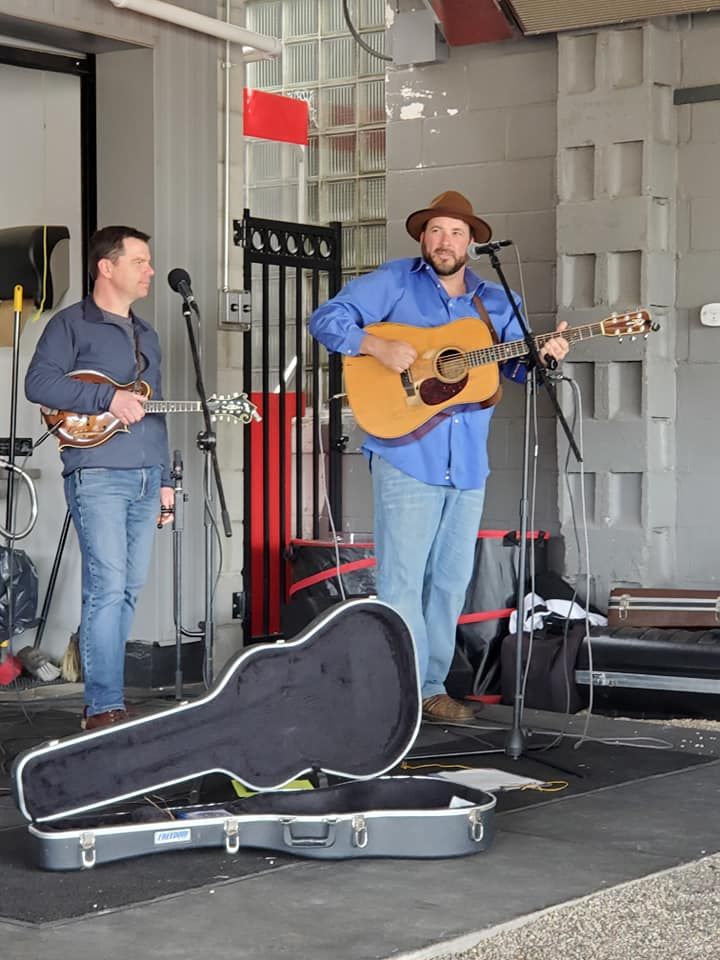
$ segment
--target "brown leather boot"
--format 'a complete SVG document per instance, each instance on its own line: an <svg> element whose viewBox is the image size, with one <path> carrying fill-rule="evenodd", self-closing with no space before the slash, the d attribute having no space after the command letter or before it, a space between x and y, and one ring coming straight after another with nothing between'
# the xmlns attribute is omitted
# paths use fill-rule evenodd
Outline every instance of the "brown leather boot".
<svg viewBox="0 0 720 960"><path fill-rule="evenodd" d="M128 713L125 709L115 709L88 716L84 720L81 726L85 731L90 731L106 727L111 725L128 721L130 717Z"/></svg>
<svg viewBox="0 0 720 960"><path fill-rule="evenodd" d="M480 709L480 705L472 706L456 700L445 694L438 694L422 699L422 713L423 719L430 720L462 722L468 720L474 719L476 710Z"/></svg>

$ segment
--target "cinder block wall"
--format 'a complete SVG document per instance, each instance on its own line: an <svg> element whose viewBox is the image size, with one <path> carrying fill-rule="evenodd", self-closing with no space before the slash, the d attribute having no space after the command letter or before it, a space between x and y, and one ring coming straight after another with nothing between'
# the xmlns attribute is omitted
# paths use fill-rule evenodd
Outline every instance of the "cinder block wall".
<svg viewBox="0 0 720 960"><path fill-rule="evenodd" d="M611 586L617 583L652 584L672 581L675 563L675 337L674 298L676 139L672 97L679 74L679 41L673 20L559 37L558 150L559 163L557 225L559 316L576 326L645 306L662 327L646 341L620 343L616 338L595 338L575 348L565 369L579 387L583 416L583 466L570 457L567 482L560 485L562 531L566 540L568 570L586 570L583 539L575 534L583 514L582 493L584 488L591 570L595 578L597 602L603 603ZM577 406L572 393L563 391L563 404L569 417ZM565 461L565 439L559 435L560 469Z"/></svg>
<svg viewBox="0 0 720 960"><path fill-rule="evenodd" d="M448 62L387 71L387 189L388 247L389 257L416 255L418 247L404 231L406 216L446 189L461 190L492 225L495 238L513 238L522 259L529 315L534 332L543 332L554 327L556 268L556 158L557 47L555 37L451 48ZM490 445L491 471L483 523L485 527L514 527L518 521L521 484L523 389L510 384L494 416ZM546 398L539 397L539 431L538 492L534 526L558 532L555 432ZM510 247L501 256L510 285L519 291L519 273ZM486 259L472 266L487 279L498 280Z"/></svg>
<svg viewBox="0 0 720 960"><path fill-rule="evenodd" d="M595 601L603 605L613 584L712 586L718 582L717 545L720 525L712 508L720 457L714 426L720 356L720 329L700 325L701 305L720 300L717 269L720 247L720 100L674 105L676 89L718 84L717 51L720 47L720 14L699 14L555 37L451 49L447 63L387 72L389 256L404 256L416 250L403 228L406 214L449 186L464 191L492 222L497 236L515 239L524 260L530 318L536 331L551 329L556 314L577 326L641 306L649 309L662 330L634 343L601 337L576 346L566 372L577 382L583 405L584 481ZM563 533L567 547L566 576L585 570L582 541L577 549L573 512L580 521L580 469L571 456L565 478L567 446L541 396L539 486L535 525ZM510 388L496 414L491 441L492 476L488 488L485 526L513 524L518 513L522 432L522 391ZM568 387L560 389L564 412L571 417L575 402ZM512 285L519 280L505 251Z"/></svg>
<svg viewBox="0 0 720 960"><path fill-rule="evenodd" d="M700 309L703 304L720 300L720 99L710 99L696 103L676 106L678 176L677 189L677 373L677 579L689 587L716 587L720 578L720 522L716 508L720 463L716 404L720 395L720 328L700 325ZM720 15L710 14L681 20L677 26L681 60L680 88L693 88L719 83Z"/></svg>

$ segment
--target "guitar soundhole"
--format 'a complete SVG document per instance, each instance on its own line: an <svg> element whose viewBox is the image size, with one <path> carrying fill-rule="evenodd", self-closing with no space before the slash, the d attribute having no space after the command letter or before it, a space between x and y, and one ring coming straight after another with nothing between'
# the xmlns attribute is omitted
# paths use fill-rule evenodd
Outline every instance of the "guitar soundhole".
<svg viewBox="0 0 720 960"><path fill-rule="evenodd" d="M441 380L451 383L456 383L463 379L467 380L467 367L463 352L455 348L447 348L439 353L435 361L435 369L438 376Z"/></svg>
<svg viewBox="0 0 720 960"><path fill-rule="evenodd" d="M433 378L426 380L421 384L419 392L422 400L426 405L431 406L437 405L455 397L465 388L468 380L467 374L463 379L457 382L451 383L446 382Z"/></svg>

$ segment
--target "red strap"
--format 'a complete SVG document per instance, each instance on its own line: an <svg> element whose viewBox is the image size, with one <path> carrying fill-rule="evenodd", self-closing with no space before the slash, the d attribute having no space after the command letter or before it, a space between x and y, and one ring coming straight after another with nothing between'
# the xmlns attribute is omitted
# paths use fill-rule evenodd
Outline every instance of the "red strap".
<svg viewBox="0 0 720 960"><path fill-rule="evenodd" d="M374 567L376 562L374 558L365 558L360 560L349 562L312 575L296 582L290 586L288 593L291 596L298 591L334 577L357 570Z"/></svg>
<svg viewBox="0 0 720 960"><path fill-rule="evenodd" d="M494 610L474 613L462 614L458 619L458 624L481 622L499 619L509 618L516 608L505 608Z"/></svg>

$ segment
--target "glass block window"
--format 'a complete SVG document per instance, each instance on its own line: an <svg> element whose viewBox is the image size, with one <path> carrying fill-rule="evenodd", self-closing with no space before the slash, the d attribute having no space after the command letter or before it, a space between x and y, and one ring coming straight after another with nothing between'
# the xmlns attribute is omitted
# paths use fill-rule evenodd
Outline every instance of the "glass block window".
<svg viewBox="0 0 720 960"><path fill-rule="evenodd" d="M283 53L279 59L247 64L247 86L304 98L310 105L310 139L305 158L307 184L306 213L308 221L325 223L338 219L343 225L343 271L347 278L372 269L385 260L385 128L386 122L384 84L385 61L367 54L352 38L343 17L342 0L246 0L246 27L283 40ZM252 215L294 219L297 206L290 202L285 213L277 214L298 184L298 149L283 145L277 153L259 141L246 144ZM355 27L367 44L383 54L385 34L385 0L353 0L349 7Z"/></svg>

